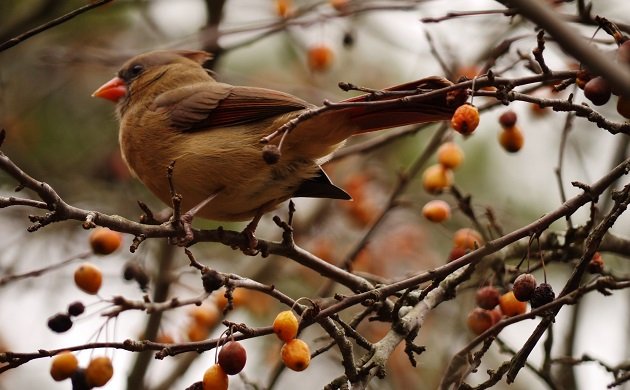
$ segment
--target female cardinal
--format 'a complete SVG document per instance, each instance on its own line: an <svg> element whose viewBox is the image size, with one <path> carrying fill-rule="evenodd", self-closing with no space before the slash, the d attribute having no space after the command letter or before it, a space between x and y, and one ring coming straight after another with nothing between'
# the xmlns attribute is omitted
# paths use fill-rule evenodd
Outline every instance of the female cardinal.
<svg viewBox="0 0 630 390"><path fill-rule="evenodd" d="M117 102L117 114L120 124L119 139L123 157L132 172L163 202L171 204L170 188L166 173L169 164L176 162L172 178L173 187L182 197L182 209L211 220L232 221L256 219L290 197L309 197L351 199L344 191L332 184L319 165L351 135L408 124L450 119L457 104L448 105L445 93L424 101L402 104L387 108L359 104L341 109L331 109L301 122L287 134L282 143L280 160L270 165L263 160L261 138L272 133L290 120L317 107L287 93L261 88L234 86L216 81L202 65L212 57L207 52L174 50L149 52L128 60L115 77L95 91L93 95ZM437 77L431 77L388 89L402 92L395 98L416 94L419 89L433 90L450 86L450 81ZM390 95L366 94L343 102L395 99Z"/></svg>

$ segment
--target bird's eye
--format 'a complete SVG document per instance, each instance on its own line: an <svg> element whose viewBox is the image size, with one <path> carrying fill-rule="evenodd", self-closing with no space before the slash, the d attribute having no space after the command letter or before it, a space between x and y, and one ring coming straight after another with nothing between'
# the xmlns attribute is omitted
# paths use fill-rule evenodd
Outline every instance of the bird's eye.
<svg viewBox="0 0 630 390"><path fill-rule="evenodd" d="M131 77L135 77L139 75L144 69L144 68L142 65L138 64L135 65L134 65L129 69L129 73Z"/></svg>

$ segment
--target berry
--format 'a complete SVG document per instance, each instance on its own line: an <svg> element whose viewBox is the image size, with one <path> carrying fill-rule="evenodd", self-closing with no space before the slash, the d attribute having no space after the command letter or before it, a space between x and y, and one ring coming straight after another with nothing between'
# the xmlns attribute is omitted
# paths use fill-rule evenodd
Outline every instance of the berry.
<svg viewBox="0 0 630 390"><path fill-rule="evenodd" d="M229 380L227 375L223 369L219 364L215 364L206 370L203 376L203 390L227 390L228 386Z"/></svg>
<svg viewBox="0 0 630 390"><path fill-rule="evenodd" d="M308 58L308 65L311 70L315 72L323 72L329 69L333 61L334 57L334 52L327 46L322 44L320 45L314 46L309 49L307 54Z"/></svg>
<svg viewBox="0 0 630 390"><path fill-rule="evenodd" d="M602 273L604 268L604 263L600 253L599 252L595 252L587 267L588 271L589 272L594 274L598 273Z"/></svg>
<svg viewBox="0 0 630 390"><path fill-rule="evenodd" d="M490 311L480 308L475 308L468 314L467 321L468 328L477 335L481 334L494 325L494 320L493 316Z"/></svg>
<svg viewBox="0 0 630 390"><path fill-rule="evenodd" d="M617 53L617 60L621 63L626 65L630 65L630 40L628 40L619 46Z"/></svg>
<svg viewBox="0 0 630 390"><path fill-rule="evenodd" d="M89 363L85 370L85 374L86 382L94 387L102 387L112 378L113 374L113 367L110 358L103 356L101 357L93 358Z"/></svg>
<svg viewBox="0 0 630 390"><path fill-rule="evenodd" d="M449 254L449 262L457 259L463 256L468 253L467 249L455 246L451 250Z"/></svg>
<svg viewBox="0 0 630 390"><path fill-rule="evenodd" d="M276 11L277 15L283 18L286 18L290 16L293 12L293 4L292 0L277 0L275 1Z"/></svg>
<svg viewBox="0 0 630 390"><path fill-rule="evenodd" d="M72 390L88 390L92 389L92 386L88 384L85 375L85 369L80 367L72 374L71 378Z"/></svg>
<svg viewBox="0 0 630 390"><path fill-rule="evenodd" d="M576 78L576 84L580 89L584 89L586 84L592 79L592 78L591 74L587 71L583 69L578 71Z"/></svg>
<svg viewBox="0 0 630 390"><path fill-rule="evenodd" d="M130 261L125 264L123 271L123 278L128 281L135 280L138 284L141 289L145 290L150 280L149 276L144 269L138 262L134 261Z"/></svg>
<svg viewBox="0 0 630 390"><path fill-rule="evenodd" d="M532 308L534 309L553 301L555 298L555 294L551 285L547 283L540 283L535 289L531 297L530 302Z"/></svg>
<svg viewBox="0 0 630 390"><path fill-rule="evenodd" d="M228 341L221 349L218 355L218 363L227 375L235 375L242 371L246 363L247 356L245 348L237 341Z"/></svg>
<svg viewBox="0 0 630 390"><path fill-rule="evenodd" d="M437 153L437 158L439 163L444 167L450 169L454 169L458 167L464 159L464 155L463 151L456 143L452 142L445 142L438 148Z"/></svg>
<svg viewBox="0 0 630 390"><path fill-rule="evenodd" d="M510 110L507 111L500 115L499 120L500 125L504 128L508 128L512 127L516 124L517 120L517 115L514 111Z"/></svg>
<svg viewBox="0 0 630 390"><path fill-rule="evenodd" d="M524 144L524 136L522 132L518 126L514 126L509 128L504 128L499 134L499 143L507 152L514 153L518 152L522 148Z"/></svg>
<svg viewBox="0 0 630 390"><path fill-rule="evenodd" d="M625 118L630 119L630 97L622 96L621 95L618 99L617 106L616 108L618 113L624 117Z"/></svg>
<svg viewBox="0 0 630 390"><path fill-rule="evenodd" d="M511 317L525 313L527 309L527 304L516 299L512 290L500 296L499 301L499 305L503 314L508 317Z"/></svg>
<svg viewBox="0 0 630 390"><path fill-rule="evenodd" d="M122 235L118 232L113 231L107 228L97 227L92 232L90 235L89 240L92 250L95 254L106 255L114 252L121 246L122 242Z"/></svg>
<svg viewBox="0 0 630 390"><path fill-rule="evenodd" d="M481 288L477 290L476 295L476 302L479 307L483 309L490 310L494 309L499 303L499 291L495 287L491 286L487 286Z"/></svg>
<svg viewBox="0 0 630 390"><path fill-rule="evenodd" d="M190 316L195 323L203 327L210 328L216 325L219 319L220 315L219 311L217 307L213 305L205 305L192 308L189 313Z"/></svg>
<svg viewBox="0 0 630 390"><path fill-rule="evenodd" d="M292 339L284 344L281 350L281 357L284 364L289 368L295 371L302 371L306 369L310 362L310 351L308 345L303 341L299 339Z"/></svg>
<svg viewBox="0 0 630 390"><path fill-rule="evenodd" d="M69 315L61 313L59 313L49 318L47 324L49 328L53 331L58 333L62 333L68 331L72 327L73 323Z"/></svg>
<svg viewBox="0 0 630 390"><path fill-rule="evenodd" d="M470 104L463 104L457 108L451 120L451 124L454 129L461 134L465 135L469 135L473 133L477 127L479 123L479 114L478 109L474 106Z"/></svg>
<svg viewBox="0 0 630 390"><path fill-rule="evenodd" d="M270 144L271 145L267 145L263 146L262 151L262 155L263 159L268 165L272 165L277 163L280 159L281 155L281 153L279 149L276 145Z"/></svg>
<svg viewBox="0 0 630 390"><path fill-rule="evenodd" d="M588 81L584 87L584 93L585 97L589 99L593 104L597 106L601 106L607 103L610 98L612 93L610 84L602 77L598 76Z"/></svg>
<svg viewBox="0 0 630 390"><path fill-rule="evenodd" d="M287 342L295 338L297 334L299 328L299 324L297 319L291 310L287 310L279 313L274 320L273 324L273 328L274 332L281 341Z"/></svg>
<svg viewBox="0 0 630 390"><path fill-rule="evenodd" d="M156 337L155 341L156 343L167 344L174 344L175 342L174 338L170 335L166 333L159 333Z"/></svg>
<svg viewBox="0 0 630 390"><path fill-rule="evenodd" d="M344 12L346 11L348 6L349 0L329 0L329 4L336 10L339 12Z"/></svg>
<svg viewBox="0 0 630 390"><path fill-rule="evenodd" d="M526 302L529 301L536 287L537 283L535 278L532 274L526 273L518 276L514 282L513 288L513 292L516 299L522 302Z"/></svg>
<svg viewBox="0 0 630 390"><path fill-rule="evenodd" d="M474 250L483 245L484 241L480 233L474 229L468 228L462 228L457 230L454 234L453 239L454 247L458 247L460 248Z"/></svg>
<svg viewBox="0 0 630 390"><path fill-rule="evenodd" d="M70 378L74 372L78 370L78 361L75 355L68 351L66 351L59 354L55 355L52 361L50 369L50 374L52 378L56 381L61 381Z"/></svg>
<svg viewBox="0 0 630 390"><path fill-rule="evenodd" d="M501 320L503 315L502 311L501 311L500 307L496 307L492 310L490 310L490 313L493 319L493 323L495 324Z"/></svg>
<svg viewBox="0 0 630 390"><path fill-rule="evenodd" d="M192 322L188 324L187 330L187 334L188 340L192 342L196 342L204 340L208 338L210 334L210 328L199 324L195 322Z"/></svg>
<svg viewBox="0 0 630 390"><path fill-rule="evenodd" d="M75 317L80 315L85 311L85 307L83 303L79 301L78 301L71 303L68 307L68 314Z"/></svg>
<svg viewBox="0 0 630 390"><path fill-rule="evenodd" d="M422 215L430 221L435 222L442 222L446 220L450 217L451 211L450 207L448 203L442 200L432 200L425 204L422 210Z"/></svg>
<svg viewBox="0 0 630 390"><path fill-rule="evenodd" d="M453 176L451 170L447 169L440 164L436 164L427 168L424 172L422 177L423 187L428 193L435 194L439 193L445 189L451 186L453 182Z"/></svg>
<svg viewBox="0 0 630 390"><path fill-rule="evenodd" d="M90 263L86 262L81 265L75 270L74 277L74 281L78 288L87 293L92 295L97 294L101 286L102 282L102 274L99 268L94 265Z"/></svg>

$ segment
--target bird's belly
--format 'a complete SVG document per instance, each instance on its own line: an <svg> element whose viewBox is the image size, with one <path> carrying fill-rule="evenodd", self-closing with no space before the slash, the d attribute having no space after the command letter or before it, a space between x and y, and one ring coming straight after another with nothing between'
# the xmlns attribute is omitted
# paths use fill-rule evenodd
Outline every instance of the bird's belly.
<svg viewBox="0 0 630 390"><path fill-rule="evenodd" d="M262 151L257 137L251 142L240 142L234 147L223 145L208 149L208 143L199 143L200 139L194 140L189 137L185 140L176 139L158 150L123 150L127 163L142 182L159 198L168 205L172 206L171 193L167 176L167 167L174 161L172 180L175 191L182 196L181 211L185 212L211 197L211 201L195 215L205 218L220 221L244 221L252 218L258 213L272 210L280 203L290 198L302 181L313 174L317 166L309 160L291 158L287 156L275 165L268 165L262 159Z"/></svg>

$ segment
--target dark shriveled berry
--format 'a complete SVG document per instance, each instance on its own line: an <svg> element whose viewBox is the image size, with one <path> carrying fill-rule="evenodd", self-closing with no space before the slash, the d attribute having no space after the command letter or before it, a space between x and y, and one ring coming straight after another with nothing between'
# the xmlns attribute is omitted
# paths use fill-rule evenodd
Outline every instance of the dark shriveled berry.
<svg viewBox="0 0 630 390"><path fill-rule="evenodd" d="M85 369L81 368L80 368L76 371L75 371L71 377L72 387L73 390L88 390L92 388L87 382L85 374Z"/></svg>
<svg viewBox="0 0 630 390"><path fill-rule="evenodd" d="M551 302L555 299L555 294L553 290L552 286L546 283L542 283L537 286L532 295L530 300L530 304L533 309L544 305Z"/></svg>
<svg viewBox="0 0 630 390"><path fill-rule="evenodd" d="M71 316L75 316L75 317L80 315L85 311L85 307L83 303L79 301L75 301L68 306L68 314Z"/></svg>
<svg viewBox="0 0 630 390"><path fill-rule="evenodd" d="M71 328L73 324L72 320L68 314L58 313L48 319L48 326L53 332L61 333L65 332Z"/></svg>
<svg viewBox="0 0 630 390"><path fill-rule="evenodd" d="M493 310L499 303L500 292L496 288L492 286L487 286L481 288L477 290L476 295L476 299L477 305L481 308L488 310Z"/></svg>
<svg viewBox="0 0 630 390"><path fill-rule="evenodd" d="M518 301L525 302L529 301L536 287L537 283L536 279L532 274L526 273L518 276L515 281L513 287L513 291L514 295Z"/></svg>

